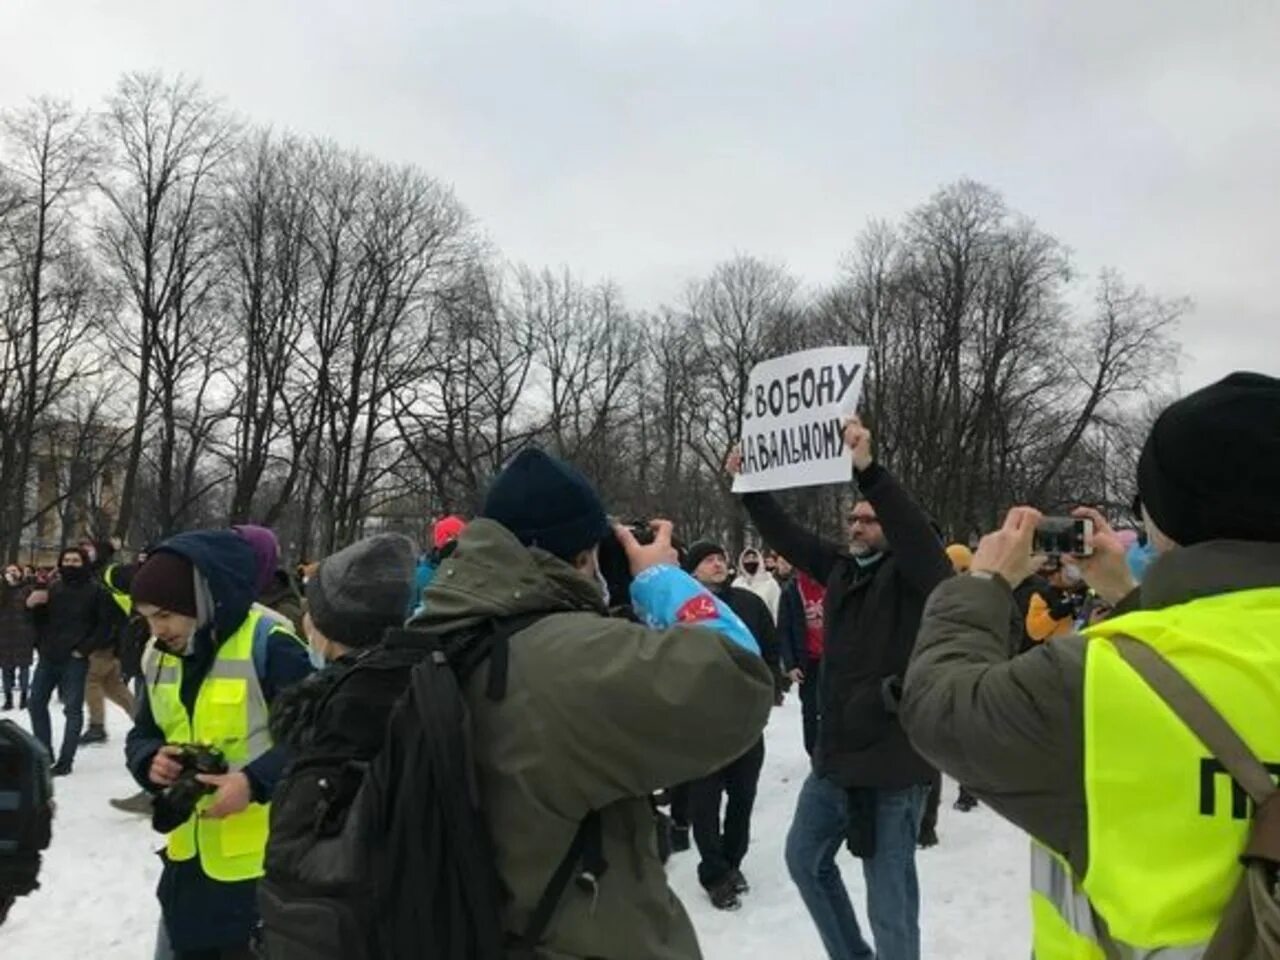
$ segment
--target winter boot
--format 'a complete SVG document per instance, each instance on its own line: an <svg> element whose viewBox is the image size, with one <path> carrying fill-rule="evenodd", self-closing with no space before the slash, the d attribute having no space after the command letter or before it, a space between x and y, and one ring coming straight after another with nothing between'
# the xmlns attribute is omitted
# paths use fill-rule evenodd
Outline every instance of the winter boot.
<svg viewBox="0 0 1280 960"><path fill-rule="evenodd" d="M51 776L58 777L70 775L72 771L72 765L70 761L60 760L51 767Z"/></svg>
<svg viewBox="0 0 1280 960"><path fill-rule="evenodd" d="M106 742L108 738L104 725L99 725L91 724L82 734L80 740L80 745L100 744Z"/></svg>
<svg viewBox="0 0 1280 960"><path fill-rule="evenodd" d="M926 849L937 846L939 842L939 838L934 825L924 825L921 829L918 838L918 847L921 849Z"/></svg>
<svg viewBox="0 0 1280 960"><path fill-rule="evenodd" d="M957 799L954 804L954 809L960 812L969 812L978 806L978 802L966 789L961 788Z"/></svg>
<svg viewBox="0 0 1280 960"><path fill-rule="evenodd" d="M740 870L735 870L730 874L729 881L735 893L739 895L744 895L750 892L751 888L749 883Z"/></svg>
<svg viewBox="0 0 1280 960"><path fill-rule="evenodd" d="M147 791L141 791L129 797L121 799L110 799L109 803L112 808L122 812L148 816L152 814L152 797Z"/></svg>
<svg viewBox="0 0 1280 960"><path fill-rule="evenodd" d="M671 849L673 853L678 852L684 852L690 850L690 826L675 824L671 827L670 834Z"/></svg>
<svg viewBox="0 0 1280 960"><path fill-rule="evenodd" d="M739 910L742 906L738 893L734 891L733 877L731 875L708 892L712 905L717 909L730 912Z"/></svg>

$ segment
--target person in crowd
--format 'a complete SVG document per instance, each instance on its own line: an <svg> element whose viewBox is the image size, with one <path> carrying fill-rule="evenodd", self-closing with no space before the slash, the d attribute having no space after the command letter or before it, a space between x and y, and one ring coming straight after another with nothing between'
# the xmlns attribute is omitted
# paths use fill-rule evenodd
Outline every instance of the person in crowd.
<svg viewBox="0 0 1280 960"><path fill-rule="evenodd" d="M764 564L766 571L776 579L778 578L777 567L778 556L774 550L766 550L764 553ZM780 580L779 586L782 585Z"/></svg>
<svg viewBox="0 0 1280 960"><path fill-rule="evenodd" d="M303 632L303 602L298 590L288 572L280 566L281 551L278 539L273 530L259 525L233 525L232 530L249 544L253 551L256 574L257 604L289 627L300 638Z"/></svg>
<svg viewBox="0 0 1280 960"><path fill-rule="evenodd" d="M153 635L142 660L145 686L126 745L127 768L141 787L169 798L168 788L193 776L187 746L198 744L215 749L227 772L194 774L195 782L213 789L200 797L189 816L168 832L158 895L162 913L156 954L186 960L215 956L222 960L252 958L251 940L257 923L256 881L262 874L271 797L285 765L287 753L273 742L268 730L272 706L281 692L313 672L305 645L285 625L254 606L258 585L254 554L249 542L230 530L207 530L176 535L158 546L132 578L131 591L135 611L147 621Z"/></svg>
<svg viewBox="0 0 1280 960"><path fill-rule="evenodd" d="M54 777L71 774L82 731L85 691L89 653L102 645L111 628L114 618L113 606L106 592L92 576L90 562L81 548L68 548L59 557L59 580L45 589L32 591L26 601L35 621L39 657L32 683L28 705L33 733L53 756L49 704L55 688L63 705L65 723L61 746L52 769Z"/></svg>
<svg viewBox="0 0 1280 960"><path fill-rule="evenodd" d="M428 588L414 628L440 639L488 619L528 616L533 621L510 638L508 695L497 702L485 697L486 668L479 669L465 692L476 730L474 749L482 804L503 884L510 895L505 908L505 930L516 937L526 930L533 910L589 813L598 810L600 858L605 865L592 889L569 884L543 934L538 952L571 959L626 954L656 960L693 960L700 955L693 926L667 881L655 844L649 795L673 783L692 781L721 768L757 743L773 705L774 681L746 625L726 605L678 568L670 524L656 521L654 542L642 546L627 528L611 528L599 496L577 469L532 447L519 454L492 483L480 518L469 524ZM612 535L618 538L632 564L631 604L642 623L609 617L597 567L599 544Z"/></svg>
<svg viewBox="0 0 1280 960"><path fill-rule="evenodd" d="M778 556L776 560L776 572L781 588L778 623L779 648L784 670L789 680L798 690L802 708L802 734L806 752L811 758L817 741L819 719L819 678L824 646L824 611L825 587L803 571L795 569L786 557Z"/></svg>
<svg viewBox="0 0 1280 960"><path fill-rule="evenodd" d="M422 554L418 561L415 571L414 589L408 613L411 617L418 611L422 600L423 593L432 581L440 564L451 555L459 538L466 527L466 522L461 516L451 515L434 522L431 535L432 549Z"/></svg>
<svg viewBox="0 0 1280 960"><path fill-rule="evenodd" d="M761 552L754 548L746 548L739 557L738 576L733 581L733 587L751 591L764 602L776 625L781 589L772 572L766 568Z"/></svg>
<svg viewBox="0 0 1280 960"><path fill-rule="evenodd" d="M108 738L106 727L105 700L110 699L131 718L134 710L134 698L122 675L120 652L130 627L132 604L128 585L134 568L109 562L94 571L94 577L99 580L111 600L109 623L98 646L89 653L85 698L88 714L88 725L81 737L81 745L104 743ZM108 544L108 551L98 555L113 559L116 551Z"/></svg>
<svg viewBox="0 0 1280 960"><path fill-rule="evenodd" d="M716 909L733 911L741 907L740 897L750 889L741 867L749 848L751 818L765 753L763 736L744 753L726 765L689 785L688 814L700 858L698 878ZM735 612L752 634L769 664L777 661L774 618L758 593L729 583L727 554L721 546L704 540L690 546L682 566L699 583Z"/></svg>
<svg viewBox="0 0 1280 960"><path fill-rule="evenodd" d="M1262 765L1280 757L1280 379L1253 373L1237 373L1172 403L1157 418L1139 455L1137 478L1147 532L1159 555L1138 588L1120 542L1102 515L1085 507L1076 514L1093 520L1092 556L1076 558L1088 583L1115 608L1112 618L1007 659L1013 589L1037 564L1030 555L1038 513L1024 506L1011 510L1002 528L982 539L969 576L940 586L929 602L903 696L903 720L917 748L1035 840L1031 876L1036 957L1200 956L1217 929L1222 956L1256 956L1249 897L1237 897L1246 842L1261 864L1277 861L1274 778ZM1255 797L1257 819L1251 827L1249 797ZM1252 908L1268 909L1265 895Z"/></svg>
<svg viewBox="0 0 1280 960"><path fill-rule="evenodd" d="M16 564L8 564L3 571L3 579L0 583L0 685L3 689L3 711L15 709L15 689L18 696L17 705L19 709L27 709L31 670L35 643L35 627L32 615L27 608L27 600L32 590L31 584L24 582L22 571Z"/></svg>
<svg viewBox="0 0 1280 960"><path fill-rule="evenodd" d="M1040 643L1069 634L1073 629L1079 608L1079 599L1072 589L1061 557L1050 556L1045 558L1036 573L1017 586L1016 599L1023 626L1023 635L1016 649L1022 653Z"/></svg>
<svg viewBox="0 0 1280 960"><path fill-rule="evenodd" d="M48 752L42 744L11 720L4 719L0 721L0 926L4 923L17 898L27 896L40 887L39 876L43 852L51 841L54 810L52 782Z"/></svg>
<svg viewBox="0 0 1280 960"><path fill-rule="evenodd" d="M22 569L22 578L24 585L31 586L36 583L36 571L34 567L30 565L25 565Z"/></svg>
<svg viewBox="0 0 1280 960"><path fill-rule="evenodd" d="M909 743L897 717L901 684L926 598L953 571L927 515L872 454L870 431L854 416L845 425L844 440L851 454L859 495L849 515L848 547L821 538L788 518L772 494L746 494L742 501L761 535L800 569L825 585L825 644L820 691L821 719L813 769L802 788L786 845L786 863L830 957L916 960L920 953L918 885L915 858L920 825L934 771ZM862 860L875 950L865 940L834 857L845 844ZM731 475L741 470L741 452L733 451L727 464Z"/></svg>

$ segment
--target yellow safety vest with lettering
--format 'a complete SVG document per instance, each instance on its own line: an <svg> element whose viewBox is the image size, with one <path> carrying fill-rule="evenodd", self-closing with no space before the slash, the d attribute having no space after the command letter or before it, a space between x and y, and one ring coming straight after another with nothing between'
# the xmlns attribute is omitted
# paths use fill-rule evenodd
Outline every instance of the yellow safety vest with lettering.
<svg viewBox="0 0 1280 960"><path fill-rule="evenodd" d="M113 576L118 567L114 564L109 566L104 570L102 579L112 599L126 617L132 615L132 598L129 592L121 590L115 586Z"/></svg>
<svg viewBox="0 0 1280 960"><path fill-rule="evenodd" d="M221 750L231 771L239 770L271 749L268 708L254 662L255 635L261 633L258 643L265 643L268 633L283 628L253 609L242 624L220 647L197 695L194 712L190 716L181 699L183 660L158 649L153 638L149 643L143 661L150 708L168 743L199 743ZM244 811L224 818L210 819L200 816L213 800L207 795L198 802L194 815L168 835L167 854L172 861L187 861L199 855L201 867L208 877L228 883L262 877L264 853L268 836L269 804L250 803Z"/></svg>
<svg viewBox="0 0 1280 960"><path fill-rule="evenodd" d="M1250 800L1196 736L1120 656L1109 637L1127 634L1159 651L1210 701L1262 761L1280 775L1280 587L1225 593L1158 610L1137 612L1089 627L1084 690L1084 769L1088 824L1088 870L1083 878L1075 877L1066 862L1038 845L1033 847L1032 875L1035 960L1106 960L1102 940L1108 936L1124 959L1195 960L1201 956L1243 871L1238 858L1246 840L1251 813Z"/></svg>

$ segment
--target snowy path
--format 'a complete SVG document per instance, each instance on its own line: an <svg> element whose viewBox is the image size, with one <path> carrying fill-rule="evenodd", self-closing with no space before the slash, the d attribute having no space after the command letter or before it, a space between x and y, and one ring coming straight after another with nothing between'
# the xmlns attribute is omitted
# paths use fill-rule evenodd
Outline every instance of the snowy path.
<svg viewBox="0 0 1280 960"><path fill-rule="evenodd" d="M57 815L53 845L46 858L41 890L18 903L0 934L0 955L7 960L150 960L158 908L153 894L160 864L152 852L160 846L146 821L114 812L105 800L134 792L121 758L126 719L109 705L110 743L81 750L72 776L57 780ZM753 825L753 847L744 868L754 887L740 912L727 915L713 910L695 881L696 853L679 854L672 863L672 882L694 919L707 960L770 960L783 956L797 960L823 960L824 953L783 864L783 844L807 761L800 743L799 704L791 702L775 713L767 734L768 748ZM944 960L1015 960L1028 955L1027 840L984 808L962 816L950 809L955 787L948 783L940 825L941 845L920 855L924 956ZM840 862L860 919L865 923L865 897L859 864L847 855ZM16 712L5 715L25 724L27 715ZM55 738L60 735L60 715L54 712Z"/></svg>

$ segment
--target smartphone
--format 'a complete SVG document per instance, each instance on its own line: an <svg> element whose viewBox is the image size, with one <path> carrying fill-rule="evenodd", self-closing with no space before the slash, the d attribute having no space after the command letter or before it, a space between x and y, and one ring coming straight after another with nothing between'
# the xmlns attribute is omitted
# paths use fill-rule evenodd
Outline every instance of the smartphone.
<svg viewBox="0 0 1280 960"><path fill-rule="evenodd" d="M1054 556L1066 555L1087 556L1092 554L1090 543L1093 531L1092 521L1088 519L1080 519L1069 517L1044 517L1037 525L1033 542L1033 553Z"/></svg>

